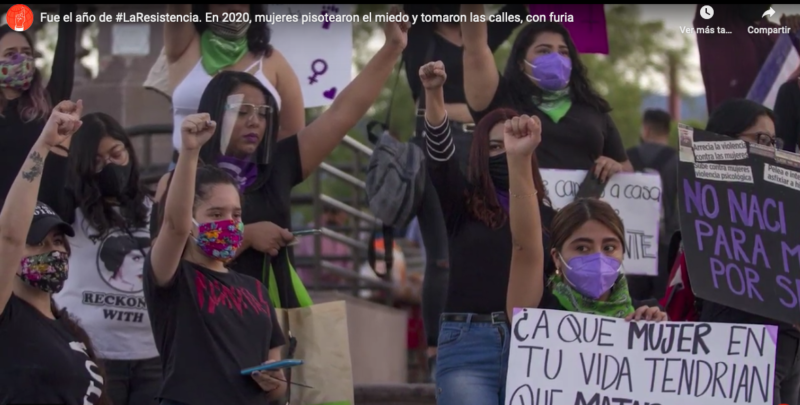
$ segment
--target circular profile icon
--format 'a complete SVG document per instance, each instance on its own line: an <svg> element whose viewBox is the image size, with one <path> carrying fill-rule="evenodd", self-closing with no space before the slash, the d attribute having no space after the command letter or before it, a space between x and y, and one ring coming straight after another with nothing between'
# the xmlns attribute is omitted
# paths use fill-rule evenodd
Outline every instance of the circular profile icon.
<svg viewBox="0 0 800 405"><path fill-rule="evenodd" d="M103 281L114 290L126 293L137 293L143 290L142 280L144 259L150 248L150 236L133 236L125 232L110 232L102 242L98 252L97 263L98 273Z"/></svg>
<svg viewBox="0 0 800 405"><path fill-rule="evenodd" d="M6 15L7 24L15 31L25 31L32 25L34 17L32 10L27 6L23 4L16 4L9 9Z"/></svg>

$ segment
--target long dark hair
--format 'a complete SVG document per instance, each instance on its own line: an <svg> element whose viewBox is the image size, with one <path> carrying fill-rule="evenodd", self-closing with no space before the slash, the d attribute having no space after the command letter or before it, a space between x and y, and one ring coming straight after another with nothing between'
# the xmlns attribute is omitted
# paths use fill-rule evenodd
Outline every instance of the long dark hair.
<svg viewBox="0 0 800 405"><path fill-rule="evenodd" d="M251 22L246 34L249 51L254 54L263 54L265 58L270 56L273 48L270 43L271 37L271 29L266 21L256 22L256 16L264 15L264 7L260 4L250 4L250 16ZM194 4L192 7L192 13L201 16L200 20L194 23L196 31L201 34L207 29L208 25L204 17L209 10L209 4Z"/></svg>
<svg viewBox="0 0 800 405"><path fill-rule="evenodd" d="M97 355L88 333L79 325L79 323L70 316L66 308L62 309L58 308L52 297L50 301L51 310L54 315L66 328L75 338L85 346L87 356L98 366L98 373L106 384L103 385L98 405L112 405L111 401L107 393L108 389L107 381L105 370L101 360Z"/></svg>
<svg viewBox="0 0 800 405"><path fill-rule="evenodd" d="M744 99L730 99L721 103L712 113L707 123L706 129L707 131L736 138L749 128L756 124L757 120L762 116L767 116L774 121L775 117L774 113L768 108L760 104L750 100Z"/></svg>
<svg viewBox="0 0 800 405"><path fill-rule="evenodd" d="M531 109L535 107L533 98L542 96L542 90L533 83L525 73L522 67L528 50L540 33L547 32L560 34L567 45L572 66L569 86L573 102L586 105L602 113L607 113L611 111L610 105L593 87L588 79L587 70L580 57L568 31L560 23L550 22L537 22L526 25L519 33L514 42L505 67L504 76L511 84L511 89L516 89L511 96L521 105Z"/></svg>
<svg viewBox="0 0 800 405"><path fill-rule="evenodd" d="M208 113L211 119L217 123L214 135L201 149L199 155L201 160L208 164L215 164L222 153L220 152L221 136L227 103L228 96L235 92L236 88L243 84L252 86L260 90L264 95L266 102L271 108L271 112L266 130L272 132L263 134L265 140L269 139L273 146L269 152L273 153L278 134L279 124L279 118L277 102L274 97L259 80L249 73L232 71L223 71L218 74L210 81L201 97L197 113ZM256 156L265 157L265 142L261 142L256 152Z"/></svg>
<svg viewBox="0 0 800 405"><path fill-rule="evenodd" d="M508 214L500 205L497 198L494 185L489 174L489 154L490 132L496 125L519 115L516 111L506 108L501 108L492 111L481 119L475 129L469 158L468 175L469 187L467 191L467 205L471 215L493 229L501 227L508 220ZM537 192L537 198L540 204L550 205L539 169L535 152L531 159L534 186Z"/></svg>
<svg viewBox="0 0 800 405"><path fill-rule="evenodd" d="M67 223L75 223L75 209L79 207L87 223L97 230L98 234L90 237L101 237L114 227L125 228L141 228L147 226L148 214L145 200L147 196L145 187L140 184L139 173L139 165L135 150L125 131L115 119L105 113L91 113L82 117L83 124L73 137L70 147L70 152L67 165L66 187L68 196L62 204L62 214ZM121 141L127 150L131 172L128 183L119 199L119 213L115 209L114 205L105 200L97 183L96 162L97 153L100 142L106 136ZM85 224L76 224L82 226L87 231Z"/></svg>
<svg viewBox="0 0 800 405"><path fill-rule="evenodd" d="M52 103L48 94L43 84L42 76L38 68L34 68L34 74L29 88L20 95L18 107L17 111L23 122L29 122L35 120L42 120L48 117L52 108ZM22 35L25 39L30 47L32 52L35 52L32 40L27 33L14 31L9 25L0 26L0 39L11 33ZM2 115L9 102L1 92L0 95L0 115Z"/></svg>
<svg viewBox="0 0 800 405"><path fill-rule="evenodd" d="M219 185L232 185L239 191L239 183L225 171L213 165L201 164L198 167L195 178L195 194L193 200L193 207L197 206L198 202L204 201L208 198L212 186ZM166 189L158 203L158 227L151 227L151 239L154 240L157 236L164 219L164 212L169 191L172 181L174 172L170 172L169 175Z"/></svg>

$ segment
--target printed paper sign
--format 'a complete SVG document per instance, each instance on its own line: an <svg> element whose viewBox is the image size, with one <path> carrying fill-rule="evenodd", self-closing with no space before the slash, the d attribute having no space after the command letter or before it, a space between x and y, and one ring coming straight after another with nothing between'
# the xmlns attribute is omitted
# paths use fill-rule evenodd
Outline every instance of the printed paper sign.
<svg viewBox="0 0 800 405"><path fill-rule="evenodd" d="M662 212L662 186L660 176L656 174L642 173L618 173L609 180L601 199L609 203L621 217L625 226L627 253L623 264L625 274L655 276L658 272L659 225ZM573 201L580 185L586 176L587 171L540 169L546 190L554 209L559 209Z"/></svg>
<svg viewBox="0 0 800 405"><path fill-rule="evenodd" d="M800 323L800 228L792 224L800 223L800 172L781 162L797 159L797 155L783 152L780 160L777 153L768 154L758 153L759 145L748 144L748 159L723 164L679 162L679 213L683 244L689 277L694 294L701 298L772 319L793 323ZM693 142L728 142L730 138L700 130L693 129Z"/></svg>
<svg viewBox="0 0 800 405"><path fill-rule="evenodd" d="M507 372L505 405L600 405L613 404L666 405L691 405L772 404L775 366L777 327L772 325L745 325L714 323L663 322L629 322L619 319L563 311L534 309L515 309L511 331L511 345Z"/></svg>
<svg viewBox="0 0 800 405"><path fill-rule="evenodd" d="M286 22L278 22L269 26L272 31L271 44L282 53L295 71L301 86L305 107L309 108L329 105L351 80L353 46L352 41L352 23L346 22L302 23ZM264 6L267 13L281 15L293 14L300 16L308 14L351 14L354 8L353 4L270 4Z"/></svg>

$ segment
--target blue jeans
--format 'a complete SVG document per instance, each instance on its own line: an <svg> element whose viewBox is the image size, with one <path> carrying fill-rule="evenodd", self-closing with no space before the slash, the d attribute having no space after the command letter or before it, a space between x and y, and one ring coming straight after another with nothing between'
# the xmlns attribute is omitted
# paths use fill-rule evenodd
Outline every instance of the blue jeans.
<svg viewBox="0 0 800 405"><path fill-rule="evenodd" d="M466 322L442 322L439 335L435 383L436 387L437 405L504 405L505 388L509 349L509 327L505 322L487 323L472 322L472 314L465 314L467 318Z"/></svg>

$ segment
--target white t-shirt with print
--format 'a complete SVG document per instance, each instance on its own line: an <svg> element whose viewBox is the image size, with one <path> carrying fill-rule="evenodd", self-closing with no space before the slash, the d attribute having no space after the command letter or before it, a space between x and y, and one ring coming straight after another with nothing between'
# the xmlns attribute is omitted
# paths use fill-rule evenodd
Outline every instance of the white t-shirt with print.
<svg viewBox="0 0 800 405"><path fill-rule="evenodd" d="M77 208L74 225L75 236L69 239L72 252L69 264L69 276L62 291L53 296L59 308L64 308L79 321L90 337L100 358L115 360L138 360L154 358L158 356L144 297L142 280L144 257L150 248L150 237L148 227L127 230L114 228L101 237L89 237L98 233L86 220L81 210ZM148 199L148 218L152 205Z"/></svg>

